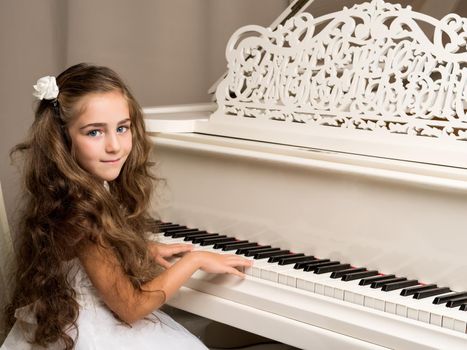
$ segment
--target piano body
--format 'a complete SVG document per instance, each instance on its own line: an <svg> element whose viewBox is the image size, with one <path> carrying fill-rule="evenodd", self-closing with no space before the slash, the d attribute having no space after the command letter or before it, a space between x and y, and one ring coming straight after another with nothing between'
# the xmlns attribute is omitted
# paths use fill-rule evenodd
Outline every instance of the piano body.
<svg viewBox="0 0 467 350"><path fill-rule="evenodd" d="M359 284L361 278L347 281L290 264L280 265L258 257L244 280L233 277L196 273L169 303L175 307L304 349L467 349L467 309L465 295L459 294L452 303L442 301L443 297L467 290L467 260L464 255L467 245L467 121L464 103L467 97L467 20L453 14L438 20L397 5L374 0L315 19L309 14L299 13L274 30L257 26L247 26L234 33L227 46L228 74L217 87L217 104L191 105L145 109L147 127L154 144L153 156L159 181L153 205L155 214L160 220L227 236L321 259L346 263L365 272L376 271L376 277L401 278L402 282L416 280L411 288L385 289ZM401 289L420 288L419 299L401 295ZM433 27L432 36L425 34L418 26L422 22ZM159 233L162 242L173 242L185 239L172 237ZM196 245L200 248L228 253L211 245ZM440 291L430 297L421 297L431 290ZM435 289L432 283L450 290Z"/></svg>

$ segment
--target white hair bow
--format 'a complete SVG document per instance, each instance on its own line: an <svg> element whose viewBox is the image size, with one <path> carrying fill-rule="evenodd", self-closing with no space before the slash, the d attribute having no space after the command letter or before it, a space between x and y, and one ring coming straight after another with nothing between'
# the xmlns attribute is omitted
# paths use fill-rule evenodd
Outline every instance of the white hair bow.
<svg viewBox="0 0 467 350"><path fill-rule="evenodd" d="M56 83L56 80L54 76L46 76L41 78L37 81L36 85L33 86L35 91L34 90L33 95L40 100L44 99L51 100L57 98L59 91L58 87Z"/></svg>

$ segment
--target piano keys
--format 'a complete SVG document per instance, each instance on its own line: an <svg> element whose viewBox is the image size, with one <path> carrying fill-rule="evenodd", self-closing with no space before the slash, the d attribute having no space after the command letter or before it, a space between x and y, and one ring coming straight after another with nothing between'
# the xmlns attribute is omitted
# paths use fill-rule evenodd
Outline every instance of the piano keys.
<svg viewBox="0 0 467 350"><path fill-rule="evenodd" d="M397 316L408 317L418 314L414 319L458 331L462 333L467 333L467 313L460 308L467 297L467 291L461 292L454 292L447 288L440 288L433 284L429 285L402 277L395 278L393 274L387 275L376 272L374 277L363 277L358 280L358 285L364 287L359 294L363 296L362 306L377 308L382 311L395 314L394 310L398 309ZM333 279L340 278L343 283L337 283L344 292L327 292L331 296L341 300L353 302L360 298L350 298L347 294L346 282L354 280L346 277L353 275L353 270L361 271L366 269L362 267L355 267L349 268L351 264L340 264L340 262L329 262L326 267L314 264L313 261L329 261L329 259L320 259L313 257L306 258L303 254L287 251L282 258L278 258L277 252L285 252L278 247L262 246L255 242L250 242L257 245L245 249L240 247L233 252L251 258L255 263L252 267L244 269L246 274L297 288L304 286L304 284L297 283L297 279L310 281L314 278L313 274L318 275L322 274L329 279L330 286ZM230 249L225 248L228 244L239 240L234 237L212 233L207 236L204 231L193 229L182 234L172 223L159 223L155 222L153 232L158 233L158 241L169 243L181 242L194 244L197 249L204 249L219 253L230 253ZM428 297L432 297L425 301L433 303L430 315L423 315L426 310L420 309L407 313L407 304L418 305L409 299L421 300ZM398 303L395 307L375 303L372 297L369 301L365 301L365 297L370 298L365 293L371 290L367 288L380 289L378 296L382 303L394 303L393 296L397 296ZM438 308L433 305L445 304L446 308L458 308L458 313ZM440 293L426 294L422 297L418 294L422 292L436 291ZM346 274L334 274L334 271L342 271L348 269ZM318 292L313 288L308 284L307 290L311 292ZM292 265L285 269L280 269L280 266ZM213 240L212 235L223 239ZM397 293L407 299L398 298ZM398 291L392 294L384 292ZM288 277L279 278L280 274ZM420 306L427 306L424 301ZM332 266L340 266L333 270ZM306 268L313 265L313 269ZM271 273L272 270L279 273ZM292 278L292 283L288 280Z"/></svg>
<svg viewBox="0 0 467 350"><path fill-rule="evenodd" d="M305 271L306 264L301 264L301 269L296 269L298 261L293 265L285 263L287 257L273 260L274 255L272 250L281 251L280 247L274 248L269 248L256 242L250 242L252 246L247 249L242 249L243 244L239 244L237 249L232 252L227 241L223 243L215 242L209 237L204 238L206 231L194 228L181 234L177 226L171 223L161 223L153 222L153 230L157 235L156 239L160 242L167 243L193 243L196 250L206 250L224 254L241 254L254 260L254 266L245 269L245 274L255 283L269 282L305 291L309 293L319 295L397 316L404 320L417 320L421 326L429 325L450 330L464 334L467 332L467 311L461 307L454 311L448 303L466 296L467 292L453 292L448 288L439 288L435 285L426 285L418 282L409 286L399 285L394 288L383 288L399 283L392 281L394 275L386 275L379 273L371 280L365 277L358 280L344 278L352 273L352 269L360 271L366 270L364 267L347 269L347 274L338 275L331 271L320 273L316 270ZM430 298L414 298L419 291L443 290ZM228 242L241 241L230 235ZM269 250L271 255L260 255L264 250ZM295 256L301 254L288 252L287 256ZM216 233L212 233L209 235L226 236ZM257 254L248 254L255 249ZM398 279L408 280L402 277ZM374 283L380 283L377 287ZM433 338L431 333L430 342Z"/></svg>

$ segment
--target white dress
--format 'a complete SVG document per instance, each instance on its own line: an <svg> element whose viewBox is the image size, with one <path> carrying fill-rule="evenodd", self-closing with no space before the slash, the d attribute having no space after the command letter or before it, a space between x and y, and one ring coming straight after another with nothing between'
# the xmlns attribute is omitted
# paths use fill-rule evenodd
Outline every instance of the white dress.
<svg viewBox="0 0 467 350"><path fill-rule="evenodd" d="M76 339L76 332L70 332L71 337L75 338L75 350L126 350L130 349L145 350L165 349L176 350L190 350L207 349L200 340L190 333L183 327L166 314L158 310L147 318L134 323L131 327L123 324L115 318L99 297L78 259L74 259L68 262L70 270L68 278L77 295L77 300L80 305L78 321L78 335ZM15 315L17 320L0 350L37 350L45 348L32 345L27 340L34 331L35 327L35 318L31 311L32 305L16 310ZM64 348L59 344L52 344L47 349L58 350Z"/></svg>

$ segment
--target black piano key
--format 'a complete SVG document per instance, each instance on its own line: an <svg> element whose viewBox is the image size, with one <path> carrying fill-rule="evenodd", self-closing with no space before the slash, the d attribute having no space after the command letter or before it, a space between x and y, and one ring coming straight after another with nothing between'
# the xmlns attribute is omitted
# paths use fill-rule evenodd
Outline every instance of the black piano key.
<svg viewBox="0 0 467 350"><path fill-rule="evenodd" d="M247 241L246 242L240 241L241 242L237 242L225 245L222 249L224 251L237 250L243 248L252 247L257 246L258 247L260 246L256 243Z"/></svg>
<svg viewBox="0 0 467 350"><path fill-rule="evenodd" d="M182 234L186 232L187 233L201 231L200 229L196 228L184 228L180 229L176 228L178 229L164 231L165 234L166 232L168 236L172 236L176 234Z"/></svg>
<svg viewBox="0 0 467 350"><path fill-rule="evenodd" d="M151 231L155 233L162 233L166 231L166 230L175 229L181 226L179 225L169 225L165 227L163 227L155 226L151 228Z"/></svg>
<svg viewBox="0 0 467 350"><path fill-rule="evenodd" d="M258 246L245 248L241 248L236 251L236 254L240 255L245 254L251 251L259 252L268 249L272 247L270 245L266 245L264 246Z"/></svg>
<svg viewBox="0 0 467 350"><path fill-rule="evenodd" d="M424 291L418 292L413 295L413 298L416 299L423 299L429 297L448 293L452 291L447 287L441 287L439 288L435 288Z"/></svg>
<svg viewBox="0 0 467 350"><path fill-rule="evenodd" d="M387 292L404 288L411 286L414 286L419 284L418 280L405 280L403 281L390 283L386 284L382 287L382 291L383 291Z"/></svg>
<svg viewBox="0 0 467 350"><path fill-rule="evenodd" d="M214 237L209 235L212 235L212 233L208 233L204 231L200 231L198 232L194 232L191 234L184 236L184 241L192 241L197 238L204 237L210 236L208 237ZM218 235L216 234L214 233L214 235Z"/></svg>
<svg viewBox="0 0 467 350"><path fill-rule="evenodd" d="M467 311L467 303L465 303L461 305L460 310L463 311Z"/></svg>
<svg viewBox="0 0 467 350"><path fill-rule="evenodd" d="M260 254L261 253L267 253L280 251L280 248L269 248L267 249L261 250ZM250 257L254 257L254 256L259 253L253 250L244 254L245 256Z"/></svg>
<svg viewBox="0 0 467 350"><path fill-rule="evenodd" d="M201 241L201 246L214 245L214 244L219 243L226 242L224 243L231 242L235 241L237 240L233 237L229 237L225 236L223 237L216 237L211 239L207 239L202 242Z"/></svg>
<svg viewBox="0 0 467 350"><path fill-rule="evenodd" d="M195 230L197 231L187 232L180 232L173 235L172 238L184 238L185 241L187 241L193 238L198 237L205 235L210 234L209 232L202 230L204 231Z"/></svg>
<svg viewBox="0 0 467 350"><path fill-rule="evenodd" d="M295 264L294 269L304 269L306 266L319 264L321 263L330 262L330 259L319 259L313 258L308 261L305 261L307 260Z"/></svg>
<svg viewBox="0 0 467 350"><path fill-rule="evenodd" d="M151 225L157 228L166 228L176 226L180 226L179 224L167 222L168 223L151 223Z"/></svg>
<svg viewBox="0 0 467 350"><path fill-rule="evenodd" d="M390 275L382 275L371 277L363 278L359 283L359 285L363 285L362 286L371 284L374 282L376 282L391 279L395 277L396 276L392 274Z"/></svg>
<svg viewBox="0 0 467 350"><path fill-rule="evenodd" d="M437 297L433 300L433 304L440 304L445 303L452 299L456 298L463 297L467 296L467 292L455 292L457 293L452 293L450 294Z"/></svg>
<svg viewBox="0 0 467 350"><path fill-rule="evenodd" d="M309 272L315 271L316 269L320 267L336 265L340 264L340 262L338 261L331 261L329 262L324 262L319 264L311 265L309 264L304 267L304 271Z"/></svg>
<svg viewBox="0 0 467 350"><path fill-rule="evenodd" d="M180 225L174 224L170 224L166 225L157 225L151 226L151 230L153 230L153 232L164 232L164 230L173 228L180 227Z"/></svg>
<svg viewBox="0 0 467 350"><path fill-rule="evenodd" d="M285 265L294 264L298 262L306 260L315 257L310 256L306 256L302 253L297 253L281 258L278 262L279 265Z"/></svg>
<svg viewBox="0 0 467 350"><path fill-rule="evenodd" d="M352 265L348 264L338 264L340 265L322 266L318 267L314 272L316 274L323 274L331 272L343 270L347 269Z"/></svg>
<svg viewBox="0 0 467 350"><path fill-rule="evenodd" d="M259 259L268 258L274 256L282 255L286 254L290 254L290 251L286 250L278 250L274 251L268 252L263 252L257 253L252 257L255 259Z"/></svg>
<svg viewBox="0 0 467 350"><path fill-rule="evenodd" d="M164 232L170 231L174 231L179 230L188 229L187 226L181 225L174 225L176 226L171 226L164 228Z"/></svg>
<svg viewBox="0 0 467 350"><path fill-rule="evenodd" d="M154 226L159 225L173 225L176 223L169 222L165 222L158 220L152 219L152 218L147 221L148 223L149 224Z"/></svg>
<svg viewBox="0 0 467 350"><path fill-rule="evenodd" d="M226 237L230 240L223 241L219 240L219 242L214 243L214 245L218 243L221 244L225 243L224 244L224 245L229 243L232 243L240 241L235 237L229 236ZM222 248L223 246L223 245L221 246ZM214 248L213 246L212 248Z"/></svg>
<svg viewBox="0 0 467 350"><path fill-rule="evenodd" d="M191 236L196 235L205 234L209 233L206 231L194 230L191 230L187 231L171 233L171 237L174 238L179 238Z"/></svg>
<svg viewBox="0 0 467 350"><path fill-rule="evenodd" d="M370 287L375 289L380 288L389 283L400 282L405 281L408 279L406 278L400 277L398 278L392 278L384 280L378 281L371 283Z"/></svg>
<svg viewBox="0 0 467 350"><path fill-rule="evenodd" d="M216 249L222 249L226 246L230 244L237 243L249 243L249 241L247 240L236 240L236 239L232 241L222 242L215 243L213 248Z"/></svg>
<svg viewBox="0 0 467 350"><path fill-rule="evenodd" d="M250 243L246 239L241 241L236 239L235 240L226 242L219 242L215 244L214 245L214 249L222 249L226 246L230 244L239 243Z"/></svg>
<svg viewBox="0 0 467 350"><path fill-rule="evenodd" d="M367 269L363 267L359 267L361 268L352 268L336 271L332 272L332 273L330 276L330 278L337 279L337 278L341 278L345 275L352 272L354 273L367 271Z"/></svg>
<svg viewBox="0 0 467 350"><path fill-rule="evenodd" d="M207 241L213 241L217 240L230 239L234 240L235 238L230 237L226 236L228 235L216 234L218 236L214 236L211 238L206 238L199 242L199 243L203 243ZM205 244L200 244L203 245Z"/></svg>
<svg viewBox="0 0 467 350"><path fill-rule="evenodd" d="M345 275L340 279L343 281L351 281L361 279L367 277L379 275L379 272L375 270L371 270L369 271L365 271L361 272L351 273Z"/></svg>
<svg viewBox="0 0 467 350"><path fill-rule="evenodd" d="M175 234L189 232L193 232L198 231L200 230L193 228L181 228L183 229L176 228L178 229L174 229L166 230L164 232L164 236L174 237L172 236Z"/></svg>
<svg viewBox="0 0 467 350"><path fill-rule="evenodd" d="M217 233L208 233L208 234L197 236L186 237L185 239L191 241L192 241L193 244L196 244L204 242L206 239L211 238L217 237L221 236Z"/></svg>
<svg viewBox="0 0 467 350"><path fill-rule="evenodd" d="M446 304L447 307L451 308L459 306L465 303L467 303L467 297L463 296L465 297L460 297L449 300Z"/></svg>
<svg viewBox="0 0 467 350"><path fill-rule="evenodd" d="M165 226L166 225L174 225L174 223L170 222L163 222L158 220L150 219L149 222L150 224L155 225Z"/></svg>
<svg viewBox="0 0 467 350"><path fill-rule="evenodd" d="M283 258L285 258L294 254L296 254L292 252L287 252L289 253L283 253L285 254L270 257L268 260L269 263L276 263Z"/></svg>
<svg viewBox="0 0 467 350"><path fill-rule="evenodd" d="M427 285L423 285L406 288L401 291L400 295L405 296L409 296L414 294L418 292L427 290L437 288L437 285L435 284L429 284Z"/></svg>

